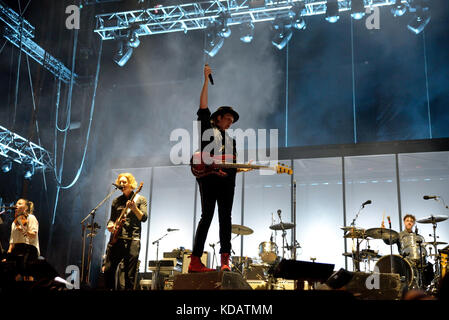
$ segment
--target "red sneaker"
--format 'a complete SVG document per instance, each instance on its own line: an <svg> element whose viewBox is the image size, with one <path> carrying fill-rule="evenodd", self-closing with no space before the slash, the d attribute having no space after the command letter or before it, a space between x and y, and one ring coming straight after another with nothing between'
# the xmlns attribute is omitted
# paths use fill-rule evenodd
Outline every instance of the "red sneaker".
<svg viewBox="0 0 449 320"><path fill-rule="evenodd" d="M208 268L201 262L200 257L199 257L191 255L190 257L191 259L188 269L188 273L207 272L216 271L213 269Z"/></svg>
<svg viewBox="0 0 449 320"><path fill-rule="evenodd" d="M230 255L229 253L222 253L221 256L221 271L231 271L231 269L229 265Z"/></svg>

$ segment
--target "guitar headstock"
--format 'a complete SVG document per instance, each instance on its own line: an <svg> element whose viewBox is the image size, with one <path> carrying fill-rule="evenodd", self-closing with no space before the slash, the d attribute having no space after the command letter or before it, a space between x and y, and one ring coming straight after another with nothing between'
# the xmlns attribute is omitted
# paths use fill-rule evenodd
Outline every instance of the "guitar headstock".
<svg viewBox="0 0 449 320"><path fill-rule="evenodd" d="M140 192L143 186L143 182L142 181L139 185L139 186L135 193L136 193L136 194Z"/></svg>
<svg viewBox="0 0 449 320"><path fill-rule="evenodd" d="M285 173L289 175L291 175L293 174L293 170L287 166L286 166L283 164L278 163L277 167L276 165L276 170L277 174L280 174Z"/></svg>

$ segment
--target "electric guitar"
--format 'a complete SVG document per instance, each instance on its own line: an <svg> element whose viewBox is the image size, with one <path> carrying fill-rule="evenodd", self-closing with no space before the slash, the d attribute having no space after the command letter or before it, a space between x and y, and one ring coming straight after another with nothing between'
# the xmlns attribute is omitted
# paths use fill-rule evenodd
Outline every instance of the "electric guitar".
<svg viewBox="0 0 449 320"><path fill-rule="evenodd" d="M121 233L124 224L128 214L131 212L131 209L125 206L122 210L120 215L115 222L113 231L112 231L110 240L109 242L111 245L116 243ZM141 190L143 186L143 182L141 182L138 188L129 201L133 201L135 197Z"/></svg>
<svg viewBox="0 0 449 320"><path fill-rule="evenodd" d="M190 163L191 167L191 171L195 177L200 178L208 175L215 174L221 176L223 175L219 171L220 169L231 168L271 170L275 171L277 174L286 173L290 175L294 172L292 169L285 166L277 165L273 167L261 165L241 164L231 162L236 158L232 155L212 156L206 152L195 152L192 157ZM204 159L210 160L211 164L205 164Z"/></svg>

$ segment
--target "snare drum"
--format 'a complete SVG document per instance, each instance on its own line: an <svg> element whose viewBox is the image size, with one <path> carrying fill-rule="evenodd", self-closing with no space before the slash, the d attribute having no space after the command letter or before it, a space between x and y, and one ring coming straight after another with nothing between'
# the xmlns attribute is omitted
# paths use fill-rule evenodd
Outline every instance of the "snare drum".
<svg viewBox="0 0 449 320"><path fill-rule="evenodd" d="M412 267L409 262L405 259L398 255L385 255L378 260L375 265L375 271L377 267L379 273L391 273L391 272L399 274L401 278L404 278L409 288L411 288L414 280L415 275ZM391 271L391 259L393 260L392 263L393 267Z"/></svg>
<svg viewBox="0 0 449 320"><path fill-rule="evenodd" d="M276 262L278 251L278 249L276 243L272 242L263 242L259 244L259 255L263 262L268 263L272 263Z"/></svg>

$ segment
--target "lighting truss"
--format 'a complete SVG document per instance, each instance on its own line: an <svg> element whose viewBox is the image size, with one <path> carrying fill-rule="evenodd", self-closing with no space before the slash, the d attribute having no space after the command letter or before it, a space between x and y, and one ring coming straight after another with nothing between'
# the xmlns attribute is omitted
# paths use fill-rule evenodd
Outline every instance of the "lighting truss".
<svg viewBox="0 0 449 320"><path fill-rule="evenodd" d="M211 0L209 1L152 8L138 10L97 15L95 32L104 40L109 40L126 37L131 27L137 28L138 36L144 36L175 32L186 32L194 30L206 29L209 22L213 21L219 17L220 13L226 12L230 14L231 20L228 25L237 25L250 22L254 23L271 21L278 17L288 17L289 11L295 3L304 3L304 8L301 16L326 15L326 0L281 0L277 1L265 0L265 7L249 8L249 0ZM365 7L388 6L394 4L396 0L365 0ZM338 0L339 11L351 11L351 0Z"/></svg>
<svg viewBox="0 0 449 320"><path fill-rule="evenodd" d="M6 24L3 35L6 39L29 56L65 83L69 83L71 80L72 73L65 65L42 48L32 40L34 37L34 27L13 10L9 8L0 0L0 20ZM73 77L74 83L76 83L77 76L74 72Z"/></svg>
<svg viewBox="0 0 449 320"><path fill-rule="evenodd" d="M48 151L17 134L10 131L0 125L0 156L10 159L19 164L32 164L35 170L42 169L49 169L54 167L53 164L51 155Z"/></svg>

